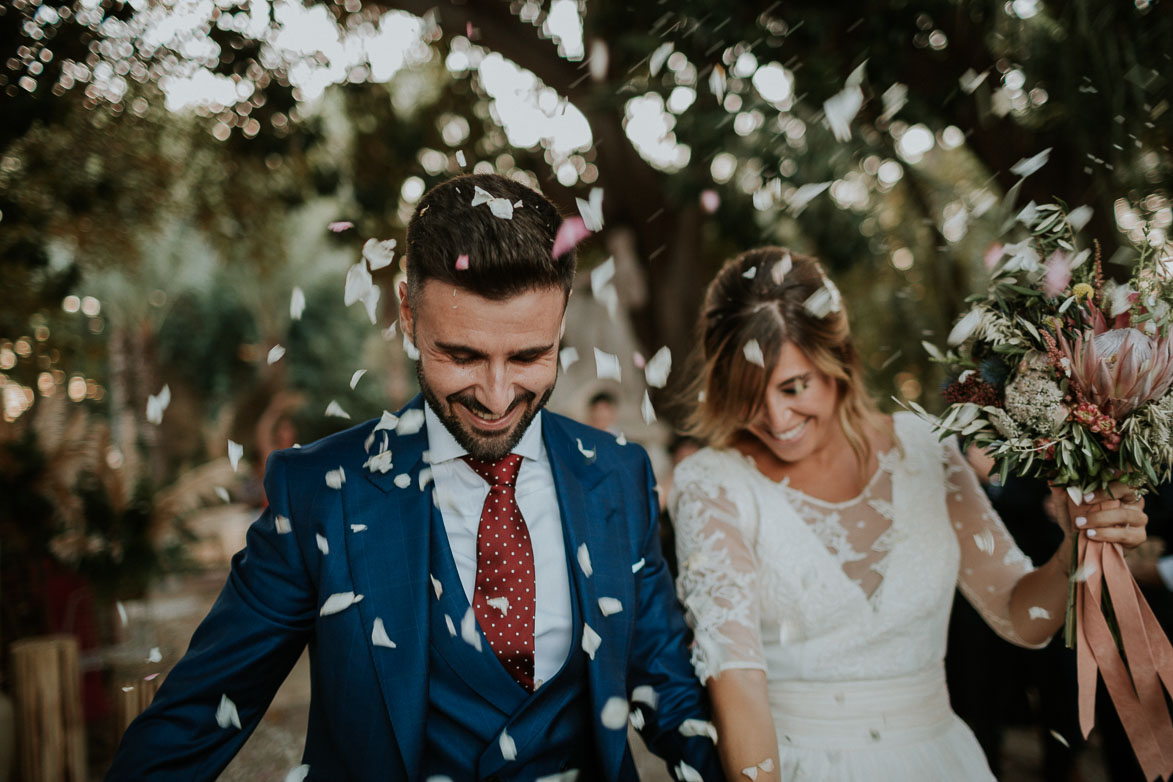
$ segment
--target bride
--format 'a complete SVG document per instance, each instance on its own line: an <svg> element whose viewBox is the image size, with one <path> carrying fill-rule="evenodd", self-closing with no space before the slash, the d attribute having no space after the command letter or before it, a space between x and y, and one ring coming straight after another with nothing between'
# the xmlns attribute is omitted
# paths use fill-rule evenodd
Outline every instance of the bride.
<svg viewBox="0 0 1173 782"><path fill-rule="evenodd" d="M695 632L693 667L710 691L725 774L730 780L993 780L978 742L949 706L943 669L948 614L956 586L1000 636L1020 646L1042 648L1064 621L1070 536L1079 533L1132 548L1144 540L1146 518L1130 488L1092 496L1069 512L1065 492L1054 489L1066 540L1048 562L1035 570L1000 522L953 439L940 443L928 424L910 413L882 416L867 393L839 294L815 260L776 247L750 251L726 263L708 290L700 324L703 365L691 429L711 443L677 467L671 497L680 569L678 592Z"/></svg>

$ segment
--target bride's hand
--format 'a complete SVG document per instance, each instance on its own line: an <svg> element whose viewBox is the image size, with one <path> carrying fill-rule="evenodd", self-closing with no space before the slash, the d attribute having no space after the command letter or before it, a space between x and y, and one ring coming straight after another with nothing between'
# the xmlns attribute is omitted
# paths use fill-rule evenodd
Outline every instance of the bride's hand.
<svg viewBox="0 0 1173 782"><path fill-rule="evenodd" d="M1122 483L1113 483L1109 487L1084 498L1084 502L1079 505L1074 504L1064 489L1052 487L1052 494L1057 507L1067 512L1060 512L1060 522L1066 532L1084 532L1089 539L1107 543L1119 543L1128 549L1135 548L1145 541L1148 518L1143 509L1143 501L1134 488Z"/></svg>

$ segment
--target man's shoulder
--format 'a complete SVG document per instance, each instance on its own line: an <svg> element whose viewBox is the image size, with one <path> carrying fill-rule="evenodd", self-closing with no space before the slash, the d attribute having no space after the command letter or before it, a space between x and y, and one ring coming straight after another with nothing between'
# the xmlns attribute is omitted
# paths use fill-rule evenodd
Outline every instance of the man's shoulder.
<svg viewBox="0 0 1173 782"><path fill-rule="evenodd" d="M604 469L629 469L648 461L647 453L642 446L606 431L595 428L571 418L546 410L543 414L543 426L548 428L551 440L561 440L567 447L576 449Z"/></svg>

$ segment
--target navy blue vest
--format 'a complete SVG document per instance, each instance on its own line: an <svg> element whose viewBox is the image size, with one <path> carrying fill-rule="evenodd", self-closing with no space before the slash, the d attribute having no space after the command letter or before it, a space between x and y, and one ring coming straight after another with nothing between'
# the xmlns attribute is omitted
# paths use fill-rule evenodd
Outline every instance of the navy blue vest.
<svg viewBox="0 0 1173 782"><path fill-rule="evenodd" d="M588 658L581 648L582 616L571 578L572 625L574 634L568 659L557 674L531 694L520 686L501 664L478 628L482 648L479 652L461 636L461 622L469 609L439 511L433 507L431 517L430 572L443 586L441 598L431 596L427 727L422 776L445 775L455 780L530 780L570 769L580 769L582 780L602 778L598 770L586 666ZM505 730L516 748L516 758L506 761L499 740Z"/></svg>

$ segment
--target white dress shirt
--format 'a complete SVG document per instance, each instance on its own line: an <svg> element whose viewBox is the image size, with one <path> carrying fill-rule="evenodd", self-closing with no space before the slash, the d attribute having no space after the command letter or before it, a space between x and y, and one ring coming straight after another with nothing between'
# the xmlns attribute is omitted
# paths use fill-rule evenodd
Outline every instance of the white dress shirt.
<svg viewBox="0 0 1173 782"><path fill-rule="evenodd" d="M572 613L567 560L560 512L550 464L542 438L542 415L540 411L512 452L523 457L515 489L517 502L530 536L535 565L535 683L539 685L555 675L567 658L572 640ZM429 405L425 404L425 418L435 495L464 592L471 606L476 577L477 535L482 509L491 487L461 458L468 453L449 432Z"/></svg>

